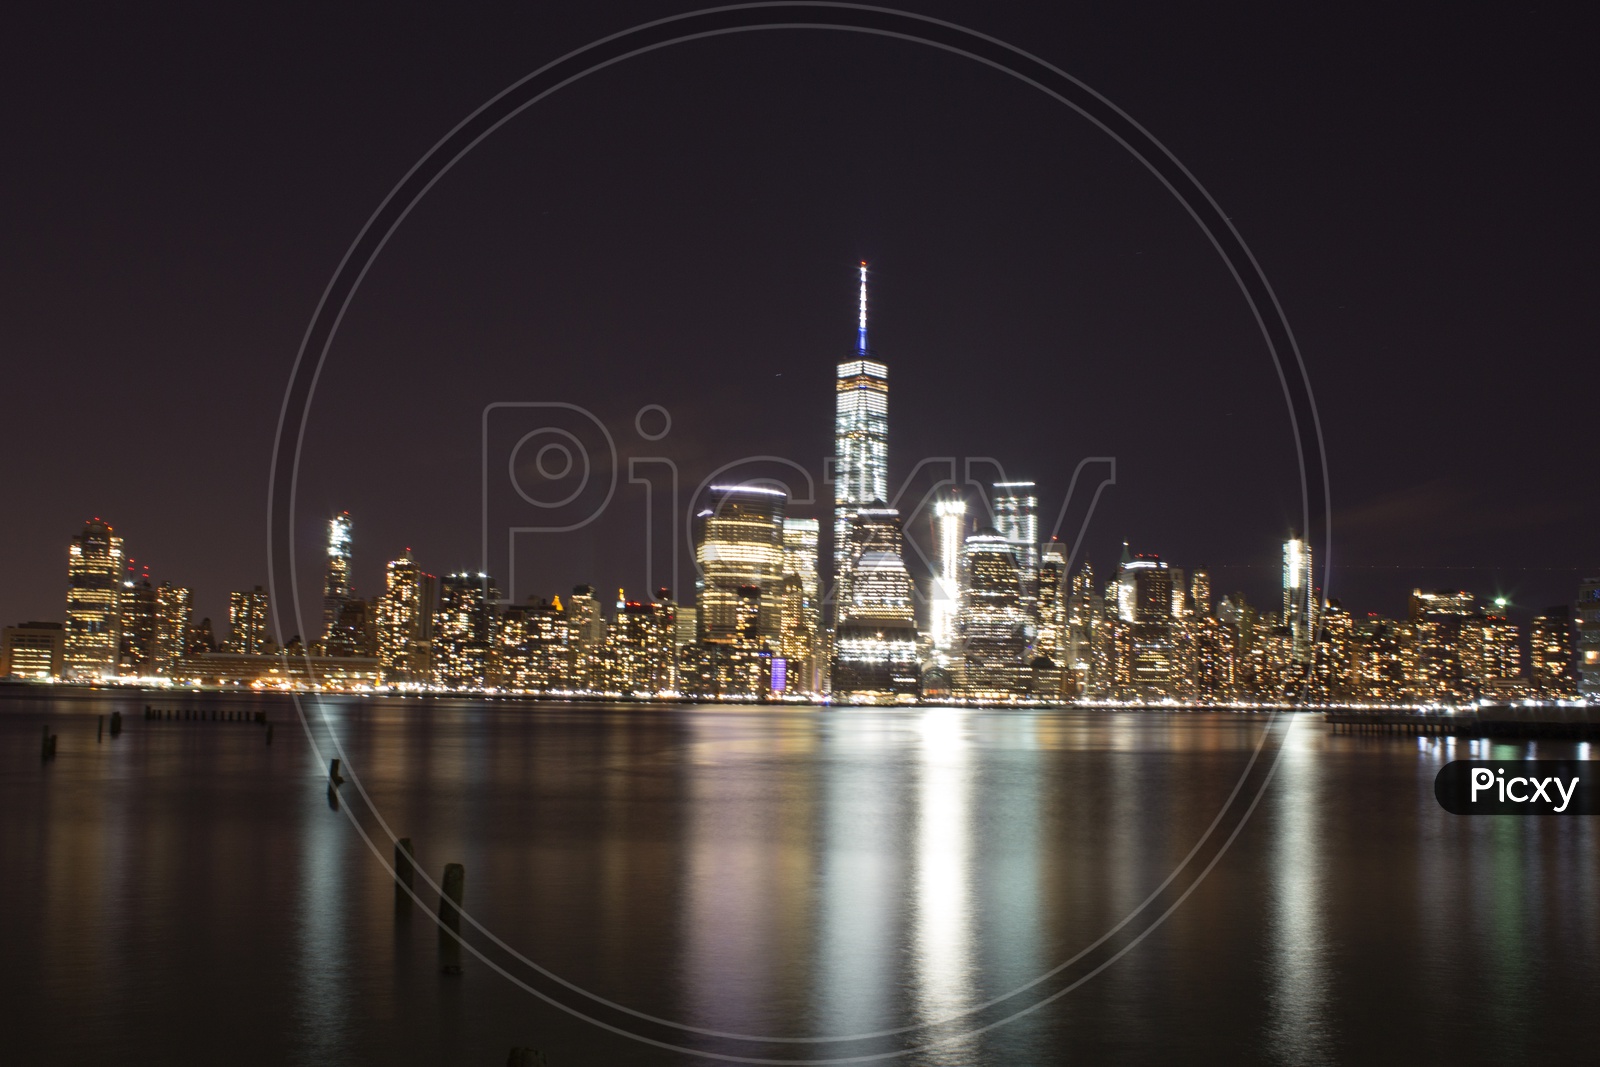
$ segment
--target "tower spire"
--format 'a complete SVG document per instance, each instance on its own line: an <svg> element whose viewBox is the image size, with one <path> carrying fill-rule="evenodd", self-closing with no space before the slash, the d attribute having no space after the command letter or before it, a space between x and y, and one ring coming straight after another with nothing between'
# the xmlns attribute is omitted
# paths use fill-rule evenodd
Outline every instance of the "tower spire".
<svg viewBox="0 0 1600 1067"><path fill-rule="evenodd" d="M864 358L868 353L867 340L867 261L861 261L859 268L859 310L858 333L858 355Z"/></svg>

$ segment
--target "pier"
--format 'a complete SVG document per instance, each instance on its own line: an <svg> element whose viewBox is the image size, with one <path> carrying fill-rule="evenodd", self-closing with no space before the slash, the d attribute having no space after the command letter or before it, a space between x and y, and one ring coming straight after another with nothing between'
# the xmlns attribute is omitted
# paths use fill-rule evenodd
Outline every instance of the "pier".
<svg viewBox="0 0 1600 1067"><path fill-rule="evenodd" d="M1600 737L1600 708L1572 705L1507 706L1499 705L1440 710L1367 709L1340 709L1326 711L1325 720L1335 734L1363 734L1444 735L1479 738L1531 739L1535 738L1588 740Z"/></svg>

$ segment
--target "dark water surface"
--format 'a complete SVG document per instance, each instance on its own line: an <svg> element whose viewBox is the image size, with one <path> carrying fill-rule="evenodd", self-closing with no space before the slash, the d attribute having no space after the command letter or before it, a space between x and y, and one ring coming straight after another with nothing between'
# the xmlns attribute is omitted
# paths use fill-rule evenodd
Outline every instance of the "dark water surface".
<svg viewBox="0 0 1600 1067"><path fill-rule="evenodd" d="M1432 798L1436 769L1469 748L1437 739L1332 736L1318 718L1205 713L624 707L356 699L323 704L320 758L285 699L8 694L0 698L0 1060L6 1063L503 1064L512 1045L541 1048L553 1066L718 1063L623 1036L549 1004L539 993L616 1029L740 1062L851 1061L895 1064L1537 1062L1592 1056L1600 983L1600 869L1594 818L1451 817ZM440 975L432 880L452 861L466 865L467 956L460 977ZM414 839L424 908L396 909L389 832ZM144 703L164 708L268 712L275 730L239 721L144 721ZM1473 749L1483 757L1589 757L1585 745L1546 743ZM337 811L326 796L326 758L342 754L347 768ZM96 742L96 718L120 707L124 733ZM758 1040L713 1036L639 1018L625 1010ZM59 736L56 759L39 758L43 723ZM1277 770L1252 814L1242 817L1275 758ZM839 1042L772 1041L900 1032Z"/></svg>

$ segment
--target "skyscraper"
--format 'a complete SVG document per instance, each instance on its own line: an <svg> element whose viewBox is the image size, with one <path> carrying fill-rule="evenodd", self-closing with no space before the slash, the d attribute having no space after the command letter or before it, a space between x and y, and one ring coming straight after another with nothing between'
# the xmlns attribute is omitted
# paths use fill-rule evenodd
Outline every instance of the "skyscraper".
<svg viewBox="0 0 1600 1067"><path fill-rule="evenodd" d="M1166 562L1152 554L1129 555L1126 544L1117 582L1118 620L1113 632L1116 694L1121 699L1149 700L1171 697L1181 679L1176 668L1177 651L1172 632L1173 617L1172 574Z"/></svg>
<svg viewBox="0 0 1600 1067"><path fill-rule="evenodd" d="M1576 673L1579 693L1585 698L1592 701L1600 699L1600 578L1590 578L1581 582L1576 605Z"/></svg>
<svg viewBox="0 0 1600 1067"><path fill-rule="evenodd" d="M323 614L324 636L337 625L342 607L352 594L350 575L351 559L352 523L349 512L341 512L328 522L327 563L325 578Z"/></svg>
<svg viewBox="0 0 1600 1067"><path fill-rule="evenodd" d="M840 604L831 674L833 697L844 703L882 703L914 701L918 692L918 639L915 622L914 585L903 560L903 534L897 510L881 508L858 508L850 522L845 588L848 597Z"/></svg>
<svg viewBox="0 0 1600 1067"><path fill-rule="evenodd" d="M65 672L70 679L91 680L116 673L120 648L119 595L123 573L123 542L103 520L95 518L88 521L81 532L73 537L69 545L68 589L64 642Z"/></svg>
<svg viewBox="0 0 1600 1067"><path fill-rule="evenodd" d="M858 337L856 350L851 359L838 363L836 386L835 510L833 557L836 587L835 618L841 617L843 596L836 584L848 561L850 518L857 510L876 503L881 507L889 498L888 475L887 365L871 359L867 339L867 264L862 261L859 271Z"/></svg>
<svg viewBox="0 0 1600 1067"><path fill-rule="evenodd" d="M1290 630L1294 658L1299 662L1309 661L1316 623L1316 602L1311 547L1307 542L1294 535L1283 544L1283 602L1282 625Z"/></svg>
<svg viewBox="0 0 1600 1067"><path fill-rule="evenodd" d="M1576 695L1576 675L1574 669L1574 633L1571 609L1565 605L1558 605L1548 609L1533 620L1530 629L1530 681L1536 695L1548 699L1570 698Z"/></svg>
<svg viewBox="0 0 1600 1067"><path fill-rule="evenodd" d="M156 673L166 675L171 674L187 650L192 611L192 591L163 581L156 589L156 623L154 643L154 666Z"/></svg>
<svg viewBox="0 0 1600 1067"><path fill-rule="evenodd" d="M698 619L702 643L777 648L783 627L781 586L784 564L784 512L787 496L782 490L752 485L712 486L709 506L698 515L696 558L700 568Z"/></svg>
<svg viewBox="0 0 1600 1067"><path fill-rule="evenodd" d="M495 607L498 597L494 580L485 574L464 572L443 576L440 588L440 604L435 616L432 656L432 674L434 683L452 688L480 688L487 685L492 661L495 624Z"/></svg>
<svg viewBox="0 0 1600 1067"><path fill-rule="evenodd" d="M1018 564L1023 610L1032 616L1035 607L1039 558L1038 501L1035 483L1030 481L994 483L993 506L996 532L1011 545Z"/></svg>
<svg viewBox="0 0 1600 1067"><path fill-rule="evenodd" d="M1066 638L1067 599L1070 591L1066 579L1066 560L1059 543L1053 539L1044 548L1037 576L1035 614L1036 629L1035 650L1038 655L1049 657L1058 664L1062 664Z"/></svg>
<svg viewBox="0 0 1600 1067"><path fill-rule="evenodd" d="M813 518L784 517L782 528L783 543L782 618L779 650L786 663L786 689L813 693L821 691L821 666L820 659L822 632L820 611L818 566L819 522Z"/></svg>
<svg viewBox="0 0 1600 1067"><path fill-rule="evenodd" d="M229 601L229 622L230 636L223 650L235 653L260 655L269 651L269 595L261 586L255 586L252 591L231 591Z"/></svg>
<svg viewBox="0 0 1600 1067"><path fill-rule="evenodd" d="M937 548L937 571L933 579L930 602L930 635L935 652L942 662L954 654L957 639L956 624L960 609L960 554L966 531L966 503L958 497L952 496L936 500L934 507L935 541Z"/></svg>
<svg viewBox="0 0 1600 1067"><path fill-rule="evenodd" d="M433 577L425 574L413 559L409 547L396 559L389 562L385 569L386 588L379 600L376 619L377 653L387 679L414 680L422 677L426 670L424 649L431 632Z"/></svg>
<svg viewBox="0 0 1600 1067"><path fill-rule="evenodd" d="M153 661L157 610L156 605L156 592L147 579L134 580L131 576L123 580L119 595L119 672L136 676L148 673Z"/></svg>
<svg viewBox="0 0 1600 1067"><path fill-rule="evenodd" d="M957 684L964 694L975 699L1006 699L1025 691L1024 658L1030 639L1028 620L1022 606L1020 570L1011 541L991 528L981 529L965 539L962 552L961 606L958 622L961 652Z"/></svg>

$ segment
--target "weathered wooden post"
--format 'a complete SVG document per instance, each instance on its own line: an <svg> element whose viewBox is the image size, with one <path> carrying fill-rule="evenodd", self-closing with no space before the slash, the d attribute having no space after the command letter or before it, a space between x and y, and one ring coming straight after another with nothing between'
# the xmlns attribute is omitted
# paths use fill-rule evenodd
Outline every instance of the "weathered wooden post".
<svg viewBox="0 0 1600 1067"><path fill-rule="evenodd" d="M461 971L460 908L464 894L464 865L457 863L446 865L443 875L438 915L440 920L439 950L441 973L448 975L459 975Z"/></svg>
<svg viewBox="0 0 1600 1067"><path fill-rule="evenodd" d="M395 903L397 915L409 915L411 911L414 867L413 862L414 853L411 838L400 838L394 849L394 868L396 880L395 893Z"/></svg>
<svg viewBox="0 0 1600 1067"><path fill-rule="evenodd" d="M122 716L120 711L113 711L110 720L110 733L113 740L119 736L122 729Z"/></svg>

